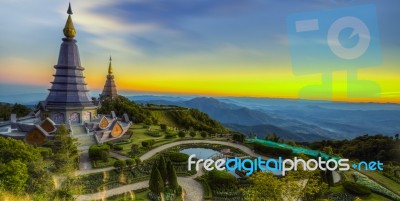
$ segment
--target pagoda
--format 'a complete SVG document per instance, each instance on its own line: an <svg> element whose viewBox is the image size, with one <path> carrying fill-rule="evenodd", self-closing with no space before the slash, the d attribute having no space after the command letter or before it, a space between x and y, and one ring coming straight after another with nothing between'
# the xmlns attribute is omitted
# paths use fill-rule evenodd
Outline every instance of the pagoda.
<svg viewBox="0 0 400 201"><path fill-rule="evenodd" d="M81 65L79 53L75 38L76 33L71 16L72 12L70 3L67 11L68 17L63 32L65 37L61 45L57 64L53 67L57 70L54 75L54 80L50 89L46 100L42 102L43 114L42 118L49 117L57 124L82 124L92 119L97 115L96 112L97 107L89 97L88 94L89 90L87 89L83 74L84 69Z"/></svg>
<svg viewBox="0 0 400 201"><path fill-rule="evenodd" d="M112 60L110 56L110 58L108 70L107 80L106 81L101 95L100 96L101 99L108 97L110 98L114 98L118 96L116 87L115 83L114 78L112 67Z"/></svg>

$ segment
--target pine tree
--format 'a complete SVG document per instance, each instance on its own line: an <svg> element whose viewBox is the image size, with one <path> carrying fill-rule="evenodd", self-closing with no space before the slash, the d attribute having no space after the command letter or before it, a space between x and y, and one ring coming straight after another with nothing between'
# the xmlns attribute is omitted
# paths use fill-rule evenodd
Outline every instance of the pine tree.
<svg viewBox="0 0 400 201"><path fill-rule="evenodd" d="M176 190L180 187L179 186L177 179L176 172L174 166L173 166L171 161L168 161L167 163L168 179L168 183L171 188L175 190Z"/></svg>
<svg viewBox="0 0 400 201"><path fill-rule="evenodd" d="M167 181L168 179L168 174L166 165L164 157L161 155L158 161L157 167L159 171L164 182L164 186Z"/></svg>
<svg viewBox="0 0 400 201"><path fill-rule="evenodd" d="M164 193L164 182L158 169L156 165L153 165L153 168L150 177L149 184L149 188L153 194L160 195L163 191Z"/></svg>

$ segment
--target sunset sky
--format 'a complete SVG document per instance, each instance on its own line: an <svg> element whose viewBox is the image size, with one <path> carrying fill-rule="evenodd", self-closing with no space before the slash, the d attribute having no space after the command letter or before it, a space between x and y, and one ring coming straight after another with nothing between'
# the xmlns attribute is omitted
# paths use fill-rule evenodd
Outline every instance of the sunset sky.
<svg viewBox="0 0 400 201"><path fill-rule="evenodd" d="M355 0L311 0L307 1L289 0L192 0L90 0L80 1L72 0L73 20L77 33L76 37L89 90L101 90L106 78L109 55L113 58L114 73L119 91L147 94L180 94L214 96L242 96L255 97L298 98L300 89L307 85L321 83L321 73L301 75L293 74L288 37L286 18L289 14L325 10L372 3L376 5L382 60L380 65L360 69L358 73L359 79L375 81L380 87L380 98L347 98L346 89L347 79L345 70L333 72L333 100L347 101L400 102L400 27L398 21L400 17L400 0L367 1ZM0 93L14 90L12 86L34 86L38 91L47 92L55 70L53 66L57 62L59 48L67 15L68 1L40 0L0 0ZM325 64L316 57L314 63ZM323 99L316 93L312 98Z"/></svg>

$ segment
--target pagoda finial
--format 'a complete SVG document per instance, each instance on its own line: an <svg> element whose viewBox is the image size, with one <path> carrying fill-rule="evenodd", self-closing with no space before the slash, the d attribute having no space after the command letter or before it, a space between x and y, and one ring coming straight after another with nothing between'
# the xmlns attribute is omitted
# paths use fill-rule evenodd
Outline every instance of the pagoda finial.
<svg viewBox="0 0 400 201"><path fill-rule="evenodd" d="M69 6L67 12L67 14L72 15L73 13L71 8L71 4L69 1Z"/></svg>
<svg viewBox="0 0 400 201"><path fill-rule="evenodd" d="M67 38L74 38L76 34L76 31L73 24L71 16L73 13L71 8L71 4L69 2L69 6L67 11L68 15L68 17L67 21L63 30L64 34Z"/></svg>
<svg viewBox="0 0 400 201"><path fill-rule="evenodd" d="M109 63L108 74L112 75L111 74L113 73L112 68L112 59L110 55Z"/></svg>

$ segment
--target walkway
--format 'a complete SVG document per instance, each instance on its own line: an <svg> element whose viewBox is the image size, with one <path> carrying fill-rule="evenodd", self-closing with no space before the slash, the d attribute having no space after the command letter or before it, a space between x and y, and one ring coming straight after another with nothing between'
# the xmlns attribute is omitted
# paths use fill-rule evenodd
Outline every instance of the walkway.
<svg viewBox="0 0 400 201"><path fill-rule="evenodd" d="M185 141L179 141L168 144L166 144L151 150L139 158L143 161L150 158L156 154L161 151L178 145L195 143L199 143L218 144L225 145L237 148L250 155L257 156L247 147L242 145L229 142L208 140L189 140ZM184 189L186 193L185 201L192 201L203 200L203 189L202 185L198 182L193 179L203 174L202 168L194 175L187 177L178 177L178 182ZM107 190L107 191L90 194L80 195L77 198L78 201L91 200L96 200L108 197L143 188L148 187L148 181L144 181ZM113 167L106 167L108 168L94 169L80 170L76 172L76 175L81 175L94 173L108 171L114 169ZM113 153L117 155L119 154Z"/></svg>
<svg viewBox="0 0 400 201"><path fill-rule="evenodd" d="M264 160L270 159L269 158L253 152L251 149L243 145L235 143L223 141L207 140L186 140L184 141L178 141L163 145L155 148L149 151L140 157L141 161L147 160L159 152L172 147L185 144L197 144L201 143L210 144L217 144L229 146L239 149L245 153L251 156L257 157L259 156ZM108 171L115 168L112 167L108 167L106 168L92 169L82 170L76 171L76 175L79 175L88 174L101 172ZM112 155L118 155L115 153L110 154L114 157L116 157ZM119 157L123 157L120 154Z"/></svg>

